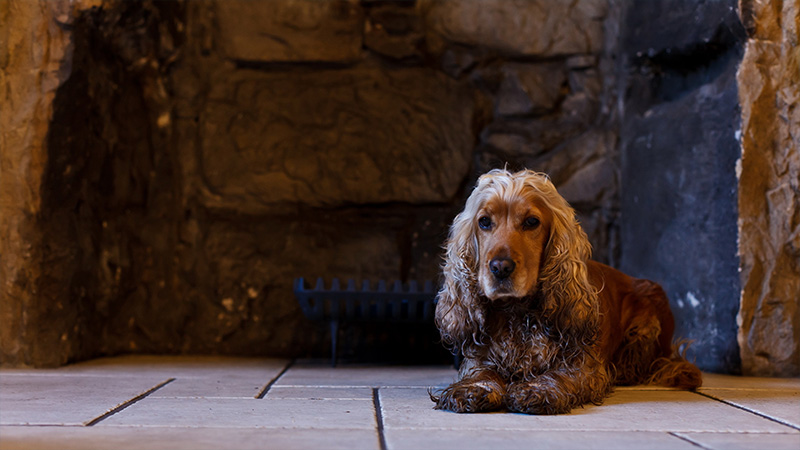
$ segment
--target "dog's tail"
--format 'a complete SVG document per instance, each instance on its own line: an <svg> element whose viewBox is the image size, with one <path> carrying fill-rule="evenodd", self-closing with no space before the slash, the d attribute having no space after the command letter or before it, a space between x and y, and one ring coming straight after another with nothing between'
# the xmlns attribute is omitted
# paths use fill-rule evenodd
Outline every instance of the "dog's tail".
<svg viewBox="0 0 800 450"><path fill-rule="evenodd" d="M694 390L702 385L702 375L699 369L693 364L686 359L686 352L691 342L685 340L681 340L674 343L671 356L658 358L651 364L651 375L646 384L650 384L687 390Z"/></svg>

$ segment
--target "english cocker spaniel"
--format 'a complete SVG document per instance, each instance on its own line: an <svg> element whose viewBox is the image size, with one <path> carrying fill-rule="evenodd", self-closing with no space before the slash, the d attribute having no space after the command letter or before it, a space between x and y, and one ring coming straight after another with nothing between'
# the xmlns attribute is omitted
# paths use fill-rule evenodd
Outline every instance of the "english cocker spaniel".
<svg viewBox="0 0 800 450"><path fill-rule="evenodd" d="M615 385L652 384L693 390L701 385L701 372L680 354L679 345L672 342L674 323L667 296L656 282L631 277L590 259L591 247L569 204L557 191L546 175L530 171L511 172L495 169L482 176L461 213L454 219L446 246L443 286L439 293L435 319L444 343L464 355L457 381L439 393L430 394L436 408L460 412L476 412L503 409L532 414L561 414L586 403L601 404Z"/></svg>

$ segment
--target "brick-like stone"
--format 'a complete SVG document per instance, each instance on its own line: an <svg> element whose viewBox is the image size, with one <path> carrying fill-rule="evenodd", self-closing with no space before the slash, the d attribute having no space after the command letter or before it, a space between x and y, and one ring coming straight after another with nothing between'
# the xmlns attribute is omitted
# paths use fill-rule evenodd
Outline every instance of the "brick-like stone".
<svg viewBox="0 0 800 450"><path fill-rule="evenodd" d="M378 4L370 9L365 23L364 38L364 45L371 50L379 54L396 60L421 59L423 55L421 48L424 37L421 20L415 9L409 7L391 3L385 4Z"/></svg>
<svg viewBox="0 0 800 450"><path fill-rule="evenodd" d="M428 39L433 47L444 46L449 42L466 45L487 47L509 56L552 56L599 52L603 45L603 20L607 12L608 5L606 0L588 0L576 2L566 2L546 0L472 0L453 2L442 0L428 0L418 2L424 15Z"/></svg>
<svg viewBox="0 0 800 450"><path fill-rule="evenodd" d="M215 2L215 9L219 30L216 36L225 55L230 59L265 62L350 62L359 58L361 53L363 22L363 11L356 0L317 1L313 0L274 1L268 3L246 0L220 0Z"/></svg>
<svg viewBox="0 0 800 450"><path fill-rule="evenodd" d="M503 79L500 85L495 104L495 111L498 116L509 116L546 113L554 109L558 100L563 94L561 90L566 78L561 64L556 63L546 64L519 64L509 63L502 68Z"/></svg>
<svg viewBox="0 0 800 450"><path fill-rule="evenodd" d="M204 197L207 205L251 213L268 211L270 205L297 204L332 207L353 204L392 202L424 203L449 201L455 194L466 174L475 137L471 128L474 111L474 96L469 87L432 70L415 68L387 71L374 66L354 69L307 72L264 73L251 71L237 72L215 87L202 117L200 163L208 194Z"/></svg>

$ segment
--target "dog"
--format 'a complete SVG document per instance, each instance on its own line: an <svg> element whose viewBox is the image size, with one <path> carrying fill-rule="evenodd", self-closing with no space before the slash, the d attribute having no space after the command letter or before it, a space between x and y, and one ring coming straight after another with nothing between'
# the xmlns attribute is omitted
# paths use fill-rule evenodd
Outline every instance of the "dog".
<svg viewBox="0 0 800 450"><path fill-rule="evenodd" d="M684 342L673 343L674 320L665 291L653 281L633 278L606 265L590 260L591 246L572 209L545 174L525 170L514 173L496 168L480 177L462 212L455 217L445 247L442 288L438 293L435 321L444 343L464 356L456 382L438 393L430 393L436 408L462 413L504 409L529 414L562 414L586 403L601 404L617 385L652 384L690 390L702 385L700 369L685 359Z"/></svg>

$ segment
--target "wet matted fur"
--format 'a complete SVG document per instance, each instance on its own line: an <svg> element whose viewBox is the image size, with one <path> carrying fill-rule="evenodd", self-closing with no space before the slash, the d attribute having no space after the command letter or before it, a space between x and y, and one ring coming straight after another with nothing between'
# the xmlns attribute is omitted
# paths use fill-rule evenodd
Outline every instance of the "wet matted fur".
<svg viewBox="0 0 800 450"><path fill-rule="evenodd" d="M664 289L652 281L632 278L610 267L590 260L591 247L569 204L560 196L546 175L530 171L493 170L482 176L450 230L443 269L444 283L439 293L435 320L445 343L464 356L457 382L431 396L437 408L461 412L475 412L502 409L533 414L560 414L586 403L601 404L615 385L652 384L693 390L701 385L701 372L672 345L674 321Z"/></svg>

